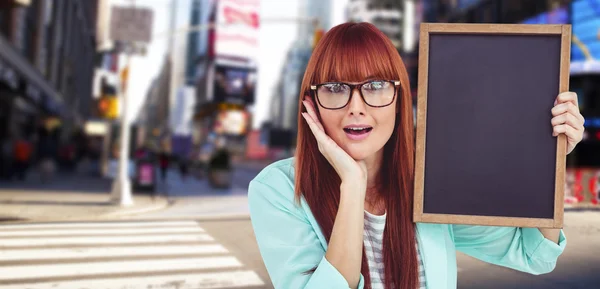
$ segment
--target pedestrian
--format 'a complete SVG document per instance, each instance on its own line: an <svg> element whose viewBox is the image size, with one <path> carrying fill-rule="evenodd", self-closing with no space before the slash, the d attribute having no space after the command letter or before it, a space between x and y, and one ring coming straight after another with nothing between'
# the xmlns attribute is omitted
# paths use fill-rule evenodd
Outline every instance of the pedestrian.
<svg viewBox="0 0 600 289"><path fill-rule="evenodd" d="M32 148L30 143L24 138L20 137L16 139L14 146L14 169L16 176L18 180L25 180L27 171L29 166L32 152Z"/></svg>
<svg viewBox="0 0 600 289"><path fill-rule="evenodd" d="M317 44L311 56L300 89L297 151L295 157L279 161L263 169L249 184L248 197L251 220L260 252L275 288L297 289L338 288L455 289L457 277L456 249L486 262L533 274L543 274L553 270L566 245L563 230L552 229L413 223L412 183L414 178L413 104L407 71L397 50L389 39L371 23L342 23L328 31ZM554 129L554 135L565 133L568 139L567 152L571 152L583 136L583 118L577 109L567 108L567 101L576 104L576 95L571 92L560 93L548 122Z"/></svg>
<svg viewBox="0 0 600 289"><path fill-rule="evenodd" d="M161 179L164 183L165 182L167 178L167 174L169 165L169 155L164 151L160 153L159 158L159 166L161 175Z"/></svg>

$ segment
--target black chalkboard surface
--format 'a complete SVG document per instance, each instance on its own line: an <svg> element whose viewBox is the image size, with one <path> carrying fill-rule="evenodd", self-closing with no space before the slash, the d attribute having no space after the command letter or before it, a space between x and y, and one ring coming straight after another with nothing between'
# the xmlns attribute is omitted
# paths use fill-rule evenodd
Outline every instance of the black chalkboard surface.
<svg viewBox="0 0 600 289"><path fill-rule="evenodd" d="M422 222L529 227L563 228L563 202L566 154L566 140L564 135L552 136L551 109L558 94L568 90L571 27L566 25L472 24L435 24L423 23L420 32L419 73L414 199L414 222Z"/></svg>

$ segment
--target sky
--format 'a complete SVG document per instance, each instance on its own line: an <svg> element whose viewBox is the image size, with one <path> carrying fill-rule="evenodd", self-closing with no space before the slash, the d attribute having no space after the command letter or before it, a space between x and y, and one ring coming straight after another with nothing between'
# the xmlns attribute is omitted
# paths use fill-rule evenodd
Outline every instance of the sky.
<svg viewBox="0 0 600 289"><path fill-rule="evenodd" d="M258 58L259 67L256 102L254 106L254 118L253 127L258 128L262 122L268 118L268 110L274 87L279 78L279 74L287 53L297 35L299 22L297 20L299 6L303 0L261 0L260 12L262 21L259 36L260 48ZM142 106L152 81L157 77L164 62L168 47L169 39L163 36L159 38L155 37L148 46L146 55L132 57L131 62L128 98L128 120L134 120ZM177 14L178 22L182 22L180 17L189 18L188 4L190 0L135 0L136 6L151 8L154 12L153 35L163 35L170 27L171 5L172 1L178 1L178 9ZM333 26L344 21L344 8L349 0L333 0L332 17ZM132 0L111 0L112 5L131 5ZM289 22L269 22L268 18L289 19Z"/></svg>

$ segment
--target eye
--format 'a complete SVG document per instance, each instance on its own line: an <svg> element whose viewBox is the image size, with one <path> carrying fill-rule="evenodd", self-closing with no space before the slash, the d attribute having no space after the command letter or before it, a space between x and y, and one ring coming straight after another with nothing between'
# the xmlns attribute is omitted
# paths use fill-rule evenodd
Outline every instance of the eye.
<svg viewBox="0 0 600 289"><path fill-rule="evenodd" d="M339 83L330 83L332 84L327 84L323 85L323 88L325 88L327 92L333 93L337 93L344 92L348 90L348 88L346 85Z"/></svg>
<svg viewBox="0 0 600 289"><path fill-rule="evenodd" d="M385 89L388 85L389 87L389 83L384 81L372 81L363 85L363 89L368 90L380 90Z"/></svg>

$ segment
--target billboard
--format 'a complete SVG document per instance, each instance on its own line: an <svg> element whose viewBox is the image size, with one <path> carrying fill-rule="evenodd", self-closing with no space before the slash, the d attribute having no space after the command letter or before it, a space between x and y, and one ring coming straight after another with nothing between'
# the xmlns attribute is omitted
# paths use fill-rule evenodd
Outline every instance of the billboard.
<svg viewBox="0 0 600 289"><path fill-rule="evenodd" d="M252 68L223 65L215 65L214 82L214 96L213 100L216 102L220 102L238 104L242 105L253 104L254 102L256 86L256 69Z"/></svg>
<svg viewBox="0 0 600 289"><path fill-rule="evenodd" d="M600 60L600 0L578 0L572 2L571 6L572 20L572 32L574 40L574 44L571 50L571 62L574 62ZM600 66L598 64L594 67L600 71Z"/></svg>
<svg viewBox="0 0 600 289"><path fill-rule="evenodd" d="M259 16L260 0L221 0L217 1L216 20L217 25L214 37L215 53L217 57L245 59L253 61L257 61L258 53L258 46L260 19Z"/></svg>
<svg viewBox="0 0 600 289"><path fill-rule="evenodd" d="M522 22L524 24L569 24L569 18L568 11L566 7L560 7L551 11L539 14L535 16L529 18Z"/></svg>

